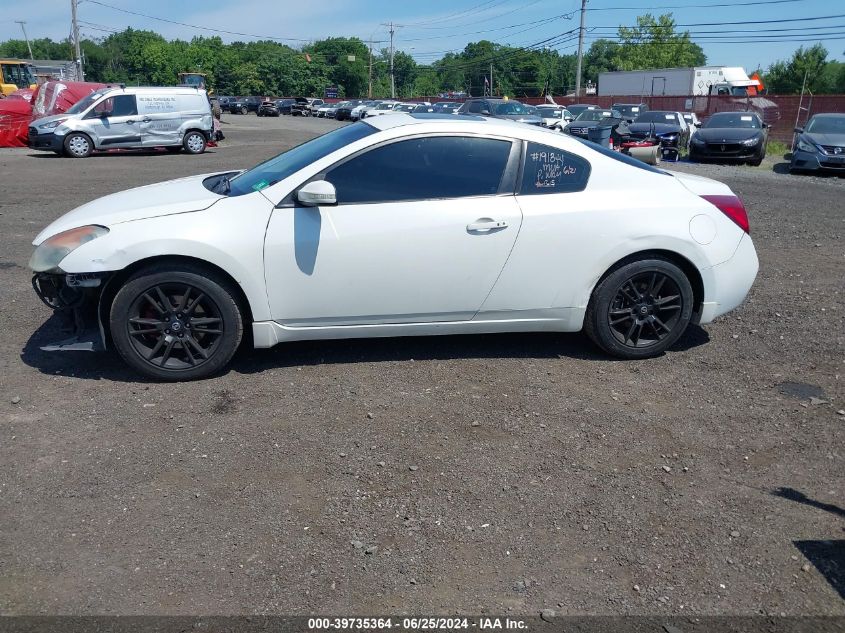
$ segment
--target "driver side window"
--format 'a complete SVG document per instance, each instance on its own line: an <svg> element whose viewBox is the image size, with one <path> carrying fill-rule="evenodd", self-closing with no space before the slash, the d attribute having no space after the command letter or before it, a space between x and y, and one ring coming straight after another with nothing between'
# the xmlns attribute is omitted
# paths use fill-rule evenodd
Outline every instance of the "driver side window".
<svg viewBox="0 0 845 633"><path fill-rule="evenodd" d="M338 204L359 204L485 196L498 194L513 144L505 140L469 137L430 137L399 141L367 151L333 168L326 174L325 179L335 186Z"/></svg>

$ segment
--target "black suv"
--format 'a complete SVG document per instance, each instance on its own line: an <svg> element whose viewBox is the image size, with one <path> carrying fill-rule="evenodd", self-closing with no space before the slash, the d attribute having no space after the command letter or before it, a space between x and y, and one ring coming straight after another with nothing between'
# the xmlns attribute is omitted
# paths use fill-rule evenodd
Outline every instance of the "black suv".
<svg viewBox="0 0 845 633"><path fill-rule="evenodd" d="M335 117L338 120L351 120L351 111L365 101L358 99L353 99L345 103L343 107L339 107L336 112Z"/></svg>
<svg viewBox="0 0 845 633"><path fill-rule="evenodd" d="M226 109L233 114L248 114L249 112L253 112L257 113L260 106L263 101L263 97L253 96L248 97L241 97L232 100L227 104Z"/></svg>
<svg viewBox="0 0 845 633"><path fill-rule="evenodd" d="M457 112L461 114L478 115L511 120L543 127L543 120L532 106L527 106L517 101L491 98L477 98L466 101Z"/></svg>
<svg viewBox="0 0 845 633"><path fill-rule="evenodd" d="M612 109L618 111L627 122L631 123L639 116L649 110L648 105L643 103L635 104L631 104L617 103L612 105Z"/></svg>

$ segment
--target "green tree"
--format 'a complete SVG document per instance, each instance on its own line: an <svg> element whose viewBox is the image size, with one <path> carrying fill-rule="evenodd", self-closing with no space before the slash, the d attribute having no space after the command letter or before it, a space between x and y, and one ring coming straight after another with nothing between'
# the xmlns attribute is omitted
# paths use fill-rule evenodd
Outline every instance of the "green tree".
<svg viewBox="0 0 845 633"><path fill-rule="evenodd" d="M806 49L800 47L794 52L792 58L786 61L777 61L770 66L763 79L767 89L772 93L781 94L794 94L800 92L806 76L807 88L813 92L818 94L835 91L837 87L837 78L835 74L835 68L828 72L827 50L822 44L816 44Z"/></svg>
<svg viewBox="0 0 845 633"><path fill-rule="evenodd" d="M689 32L676 33L674 20L671 13L661 15L657 18L648 13L637 17L637 26L630 28L621 26L618 31L620 44L611 62L620 70L638 70L673 67L690 67L706 64L706 57L701 47L690 40Z"/></svg>

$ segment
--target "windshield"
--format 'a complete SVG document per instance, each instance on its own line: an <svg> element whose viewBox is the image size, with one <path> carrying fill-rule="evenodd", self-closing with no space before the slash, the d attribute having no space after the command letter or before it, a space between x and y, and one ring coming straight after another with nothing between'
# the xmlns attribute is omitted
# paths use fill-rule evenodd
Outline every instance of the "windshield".
<svg viewBox="0 0 845 633"><path fill-rule="evenodd" d="M550 108L538 108L539 115L546 118L555 118L559 119L563 117L563 110Z"/></svg>
<svg viewBox="0 0 845 633"><path fill-rule="evenodd" d="M633 114L635 115L640 113L641 107L636 105L614 105L614 109L615 109L624 115Z"/></svg>
<svg viewBox="0 0 845 633"><path fill-rule="evenodd" d="M375 128L365 123L356 123L333 131L308 141L270 159L245 172L231 180L229 194L233 196L248 194L268 187L290 176L301 169L331 153L376 132Z"/></svg>
<svg viewBox="0 0 845 633"><path fill-rule="evenodd" d="M712 115L702 127L705 128L745 128L760 129L761 125L759 119L754 115L739 112L735 113L721 113Z"/></svg>
<svg viewBox="0 0 845 633"><path fill-rule="evenodd" d="M379 110L392 110L396 104L390 103L381 103L374 109Z"/></svg>
<svg viewBox="0 0 845 633"><path fill-rule="evenodd" d="M87 109L105 93L100 92L92 92L81 100L76 103L65 112L68 114L79 114Z"/></svg>
<svg viewBox="0 0 845 633"><path fill-rule="evenodd" d="M614 114L610 111L606 110L586 110L577 117L576 121L598 121L606 117L610 117Z"/></svg>
<svg viewBox="0 0 845 633"><path fill-rule="evenodd" d="M845 116L840 117L813 117L806 128L806 132L810 133L825 134L838 134L845 135Z"/></svg>
<svg viewBox="0 0 845 633"><path fill-rule="evenodd" d="M531 114L530 108L518 102L507 102L499 104L495 108L495 114L500 115L524 115Z"/></svg>
<svg viewBox="0 0 845 633"><path fill-rule="evenodd" d="M651 112L646 112L639 115L636 119L635 123L669 123L667 124L675 123L675 124L679 123L677 113L661 111L655 111Z"/></svg>

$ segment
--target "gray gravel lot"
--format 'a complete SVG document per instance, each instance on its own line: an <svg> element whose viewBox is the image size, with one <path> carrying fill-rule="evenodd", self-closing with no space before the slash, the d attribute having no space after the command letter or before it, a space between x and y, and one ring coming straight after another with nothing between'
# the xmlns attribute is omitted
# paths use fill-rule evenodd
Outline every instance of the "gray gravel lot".
<svg viewBox="0 0 845 633"><path fill-rule="evenodd" d="M692 329L669 355L643 362L617 362L602 356L580 335L508 335L304 343L241 352L226 375L186 385L139 381L113 354L44 354L37 347L59 336L55 320L33 294L26 265L33 236L48 222L81 203L111 192L179 176L245 167L337 125L334 121L226 116L226 142L204 155L124 154L73 160L22 150L0 150L0 614L475 613L492 612L534 615L548 607L565 614L845 614L845 510L843 450L845 410L845 179L786 175L782 160L769 159L762 168L680 165L676 168L726 181L746 200L762 270L745 306L711 325Z"/></svg>

